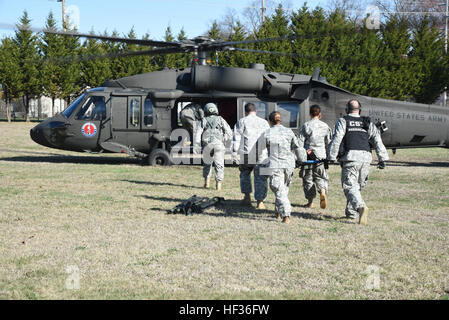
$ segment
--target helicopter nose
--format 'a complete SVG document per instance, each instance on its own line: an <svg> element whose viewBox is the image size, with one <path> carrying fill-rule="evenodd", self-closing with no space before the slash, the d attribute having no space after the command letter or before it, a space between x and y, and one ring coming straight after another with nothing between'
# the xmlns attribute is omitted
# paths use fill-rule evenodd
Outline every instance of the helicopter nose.
<svg viewBox="0 0 449 320"><path fill-rule="evenodd" d="M30 130L30 136L33 141L41 145L46 146L50 146L47 140L44 135L43 128L42 124L39 124Z"/></svg>

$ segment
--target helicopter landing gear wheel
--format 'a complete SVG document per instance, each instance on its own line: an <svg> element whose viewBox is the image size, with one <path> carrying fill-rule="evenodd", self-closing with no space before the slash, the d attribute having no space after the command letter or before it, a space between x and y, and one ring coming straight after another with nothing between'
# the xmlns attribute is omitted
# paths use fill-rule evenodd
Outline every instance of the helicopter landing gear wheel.
<svg viewBox="0 0 449 320"><path fill-rule="evenodd" d="M172 163L169 152L163 149L155 149L149 154L148 159L148 164L151 166L157 166L155 165L163 166L167 166L172 165Z"/></svg>

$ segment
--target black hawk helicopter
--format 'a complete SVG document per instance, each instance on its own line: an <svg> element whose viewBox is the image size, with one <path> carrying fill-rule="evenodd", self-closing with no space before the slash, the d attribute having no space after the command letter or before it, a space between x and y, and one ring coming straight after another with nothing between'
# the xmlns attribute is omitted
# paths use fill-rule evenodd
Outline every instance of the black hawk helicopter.
<svg viewBox="0 0 449 320"><path fill-rule="evenodd" d="M383 142L389 148L439 147L449 148L449 109L438 106L374 98L355 94L328 83L317 68L312 76L306 75L281 73L265 70L264 65L255 63L248 68L223 67L206 64L206 52L232 50L259 53L280 54L284 53L253 50L237 47L240 45L259 42L287 40L279 38L239 41L216 41L203 37L177 42L170 42L122 38L46 30L50 33L156 47L152 50L117 53L114 57L194 52L192 67L183 69L167 69L106 81L102 87L92 89L83 94L61 113L40 123L30 130L31 138L39 144L52 148L83 152L107 152L124 153L146 159L149 164L167 165L171 163L170 153L175 146L179 146L180 139L171 137L173 130L182 127L179 116L181 108L189 103L200 103L213 102L217 104L221 116L233 127L240 118L244 117L244 105L250 102L256 104L258 116L267 119L271 111L278 111L282 114L283 124L297 133L302 124L308 120L309 105L319 104L323 112L323 120L332 128L340 117L345 114L345 106L350 99L358 99L362 104L362 115L370 116L382 133Z"/></svg>

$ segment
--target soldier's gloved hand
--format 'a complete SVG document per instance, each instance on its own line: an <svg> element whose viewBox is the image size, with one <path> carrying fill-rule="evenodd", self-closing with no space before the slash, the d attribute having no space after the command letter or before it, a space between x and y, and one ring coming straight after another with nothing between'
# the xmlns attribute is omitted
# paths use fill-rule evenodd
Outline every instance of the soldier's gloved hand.
<svg viewBox="0 0 449 320"><path fill-rule="evenodd" d="M328 164L334 164L335 162L335 160L327 160Z"/></svg>
<svg viewBox="0 0 449 320"><path fill-rule="evenodd" d="M385 169L386 165L384 161L381 161L379 162L377 167L379 168L377 169Z"/></svg>
<svg viewBox="0 0 449 320"><path fill-rule="evenodd" d="M296 164L295 168L297 168L301 167L302 163L300 160L296 160L295 163Z"/></svg>

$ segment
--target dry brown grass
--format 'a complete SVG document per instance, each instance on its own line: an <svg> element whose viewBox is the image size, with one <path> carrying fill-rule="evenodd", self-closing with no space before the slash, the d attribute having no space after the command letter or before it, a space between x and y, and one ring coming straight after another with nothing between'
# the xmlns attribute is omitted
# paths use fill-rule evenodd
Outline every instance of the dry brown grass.
<svg viewBox="0 0 449 320"><path fill-rule="evenodd" d="M330 207L321 216L318 209L306 209L299 206L304 203L300 182L296 175L290 194L294 212L290 226L283 225L273 218L273 195L269 193L266 212L259 212L238 206L240 197L237 168L227 168L222 195L228 200L224 206L191 216L167 215L165 211L191 195L213 196L215 191L202 189L201 166L143 167L127 156L78 154L50 149L34 144L27 135L32 125L21 123L0 123L0 253L0 298L11 299L331 299L447 299L449 287L449 149L400 150L386 170L372 169L368 186L364 193L366 202L371 209L367 228L337 219L344 214L345 199L340 186L340 168L333 165L330 170ZM80 290L66 289L67 267L74 265L80 269ZM380 287L374 290L366 286L368 266L377 266L380 272Z"/></svg>

